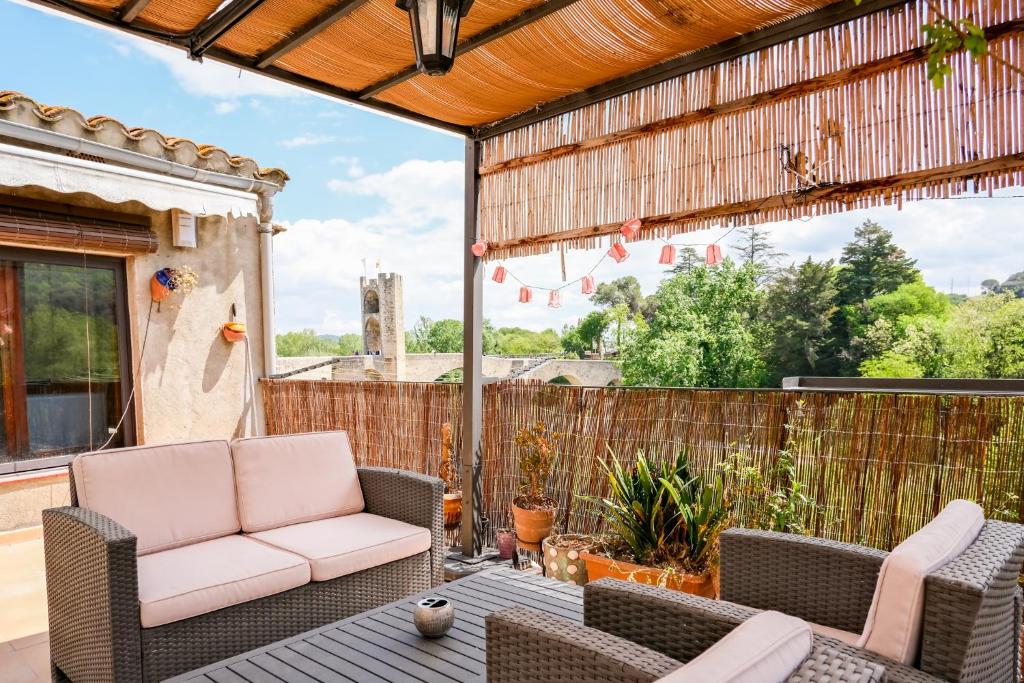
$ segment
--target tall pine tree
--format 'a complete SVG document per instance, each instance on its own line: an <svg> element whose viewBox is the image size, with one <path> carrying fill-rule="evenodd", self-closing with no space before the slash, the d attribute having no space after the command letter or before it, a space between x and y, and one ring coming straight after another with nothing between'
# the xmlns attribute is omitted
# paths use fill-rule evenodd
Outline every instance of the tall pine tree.
<svg viewBox="0 0 1024 683"><path fill-rule="evenodd" d="M768 230L761 225L752 225L740 229L738 239L729 246L738 255L742 264L753 264L759 272L758 281L761 284L773 278L779 271L778 264L787 254L775 250L774 244L770 241Z"/></svg>
<svg viewBox="0 0 1024 683"><path fill-rule="evenodd" d="M784 376L820 375L819 362L831 344L832 317L836 310L836 281L834 265L831 260L819 263L809 258L798 266L794 265L780 271L768 290L765 310L771 332L770 360L768 364L771 383L777 385Z"/></svg>

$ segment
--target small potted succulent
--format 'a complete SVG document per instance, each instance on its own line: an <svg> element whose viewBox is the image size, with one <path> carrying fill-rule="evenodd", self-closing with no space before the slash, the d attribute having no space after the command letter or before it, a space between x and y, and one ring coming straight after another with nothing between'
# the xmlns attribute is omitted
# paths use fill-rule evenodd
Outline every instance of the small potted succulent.
<svg viewBox="0 0 1024 683"><path fill-rule="evenodd" d="M457 470L453 457L453 448L452 427L450 423L444 423L441 428L442 440L442 452L439 470L439 476L444 483L443 509L444 513L444 523L446 529L453 529L458 527L461 521L462 501L462 492L458 485Z"/></svg>
<svg viewBox="0 0 1024 683"><path fill-rule="evenodd" d="M538 544L550 534L558 504L555 500L546 495L547 485L558 454L557 447L562 438L561 434L550 432L542 421L520 429L515 438L515 444L520 452L519 467L521 476L520 495L513 500L512 509L516 533L520 541L529 544Z"/></svg>
<svg viewBox="0 0 1024 683"><path fill-rule="evenodd" d="M600 539L600 544L592 550L582 552L590 581L608 577L656 585L707 597L716 597L714 572L717 566L719 533L728 525L729 513L721 476L709 482L690 474L685 454L681 453L674 459L657 467L641 452L632 467L624 468L612 452L610 459L602 464L608 477L609 497L598 500L601 516L607 520L611 532Z"/></svg>

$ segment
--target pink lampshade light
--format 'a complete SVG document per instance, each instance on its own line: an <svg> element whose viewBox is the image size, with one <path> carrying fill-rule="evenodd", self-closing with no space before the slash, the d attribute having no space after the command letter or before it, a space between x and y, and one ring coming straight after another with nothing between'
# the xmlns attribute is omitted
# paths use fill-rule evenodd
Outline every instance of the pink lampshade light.
<svg viewBox="0 0 1024 683"><path fill-rule="evenodd" d="M548 306L552 308L561 308L560 293L558 290L552 290L549 295L549 299Z"/></svg>
<svg viewBox="0 0 1024 683"><path fill-rule="evenodd" d="M622 244L621 242L615 242L608 251L608 255L616 261L616 263L621 263L628 259L629 253Z"/></svg>
<svg viewBox="0 0 1024 683"><path fill-rule="evenodd" d="M620 229L620 232L625 239L632 240L636 238L639 233L642 223L639 219L633 219L623 224Z"/></svg>
<svg viewBox="0 0 1024 683"><path fill-rule="evenodd" d="M484 240L479 240L473 244L471 248L472 253L477 257L482 257L486 253L487 249L487 244Z"/></svg>
<svg viewBox="0 0 1024 683"><path fill-rule="evenodd" d="M671 265L675 264L676 258L676 249L672 244L667 244L662 248L659 260L659 264L666 265Z"/></svg>
<svg viewBox="0 0 1024 683"><path fill-rule="evenodd" d="M706 256L706 265L716 265L721 263L723 259L720 246L716 244L712 244L707 247Z"/></svg>
<svg viewBox="0 0 1024 683"><path fill-rule="evenodd" d="M528 303L532 301L532 291L529 287L521 286L519 294L519 303Z"/></svg>
<svg viewBox="0 0 1024 683"><path fill-rule="evenodd" d="M492 276L492 280L497 283L501 284L505 281L507 273L506 269L500 265L496 267Z"/></svg>
<svg viewBox="0 0 1024 683"><path fill-rule="evenodd" d="M581 285L581 293L585 295L593 294L595 290L595 281L593 275L587 275L582 278Z"/></svg>

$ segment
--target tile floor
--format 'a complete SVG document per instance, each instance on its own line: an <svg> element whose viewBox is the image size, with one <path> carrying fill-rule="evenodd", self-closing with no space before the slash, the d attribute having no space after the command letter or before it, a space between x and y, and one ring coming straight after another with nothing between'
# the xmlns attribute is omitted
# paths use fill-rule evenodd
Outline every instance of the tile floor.
<svg viewBox="0 0 1024 683"><path fill-rule="evenodd" d="M0 683L42 683L49 680L49 659L43 554L41 527L0 534L0 603Z"/></svg>

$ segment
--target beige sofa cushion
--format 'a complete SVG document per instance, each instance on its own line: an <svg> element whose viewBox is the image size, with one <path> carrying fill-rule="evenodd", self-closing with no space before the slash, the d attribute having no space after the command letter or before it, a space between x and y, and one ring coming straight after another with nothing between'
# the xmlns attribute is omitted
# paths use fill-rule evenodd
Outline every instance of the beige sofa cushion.
<svg viewBox="0 0 1024 683"><path fill-rule="evenodd" d="M813 638L810 626L801 620L778 612L766 611L748 619L706 651L681 668L658 680L664 683L784 683L810 654Z"/></svg>
<svg viewBox="0 0 1024 683"><path fill-rule="evenodd" d="M981 507L970 501L956 500L949 503L931 522L899 544L883 562L864 630L857 644L863 648L905 664L913 664L916 658L921 636L924 605L925 577L962 553L976 539L984 524L984 514Z"/></svg>
<svg viewBox="0 0 1024 683"><path fill-rule="evenodd" d="M343 432L323 432L236 440L231 443L231 451L234 462L240 520L243 531L256 532L292 524L361 512L365 506L347 434Z"/></svg>
<svg viewBox="0 0 1024 683"><path fill-rule="evenodd" d="M78 504L107 516L133 532L138 537L137 552L141 555L236 533L240 529L231 459L227 441L204 441L200 442L118 449L79 455L72 463Z"/></svg>
<svg viewBox="0 0 1024 683"><path fill-rule="evenodd" d="M431 535L429 530L392 519L366 513L359 513L304 523L251 534L249 537L296 554L309 560L313 581L325 581L416 555L431 548Z"/></svg>
<svg viewBox="0 0 1024 683"><path fill-rule="evenodd" d="M310 578L309 565L304 559L239 535L233 535L147 555L138 559L138 581L141 625L145 628L155 627L271 595L306 584Z"/></svg>

